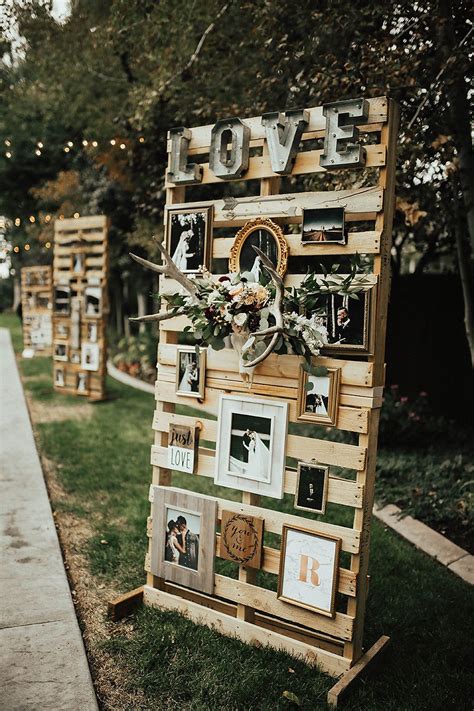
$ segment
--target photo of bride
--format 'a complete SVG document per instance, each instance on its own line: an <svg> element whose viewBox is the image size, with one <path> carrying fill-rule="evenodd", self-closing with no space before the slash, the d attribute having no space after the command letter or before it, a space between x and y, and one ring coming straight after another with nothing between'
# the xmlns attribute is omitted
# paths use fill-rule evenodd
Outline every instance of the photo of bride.
<svg viewBox="0 0 474 711"><path fill-rule="evenodd" d="M212 207L197 210L193 209L179 210L168 210L167 217L166 247L171 255L172 260L180 271L184 273L200 273L204 268L208 268L208 248Z"/></svg>
<svg viewBox="0 0 474 711"><path fill-rule="evenodd" d="M310 374L301 367L300 374L299 394L298 403L298 419L329 425L334 425L336 422L339 393L340 369L336 368L323 368L321 374L316 375Z"/></svg>
<svg viewBox="0 0 474 711"><path fill-rule="evenodd" d="M180 395L200 399L204 399L205 375L205 351L203 350L197 353L195 347L191 346L187 347L184 346L177 349L176 375L176 393Z"/></svg>
<svg viewBox="0 0 474 711"><path fill-rule="evenodd" d="M269 482L270 478L270 454L272 419L241 413L234 413L232 417L231 432L231 441L229 463L229 471L238 473L242 476Z"/></svg>

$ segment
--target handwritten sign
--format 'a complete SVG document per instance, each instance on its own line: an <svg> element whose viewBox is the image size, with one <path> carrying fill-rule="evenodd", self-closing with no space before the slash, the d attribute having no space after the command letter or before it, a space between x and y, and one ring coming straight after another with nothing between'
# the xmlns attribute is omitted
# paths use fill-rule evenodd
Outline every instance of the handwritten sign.
<svg viewBox="0 0 474 711"><path fill-rule="evenodd" d="M171 424L168 436L168 467L173 470L180 471L187 473L194 473L197 444L197 435L196 428L183 425Z"/></svg>
<svg viewBox="0 0 474 711"><path fill-rule="evenodd" d="M263 533L264 520L260 518L238 514L228 511L223 511L221 522L221 557L225 559L231 560L252 568L260 568L262 555Z"/></svg>

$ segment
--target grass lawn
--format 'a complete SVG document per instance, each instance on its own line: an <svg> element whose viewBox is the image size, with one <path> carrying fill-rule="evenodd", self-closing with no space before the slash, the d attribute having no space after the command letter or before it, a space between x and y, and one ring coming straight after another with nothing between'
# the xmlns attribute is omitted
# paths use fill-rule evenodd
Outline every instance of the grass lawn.
<svg viewBox="0 0 474 711"><path fill-rule="evenodd" d="M130 619L115 625L106 620L106 601L144 582L143 562L147 544L146 519L149 514L148 491L151 475L149 459L153 397L109 380L110 401L94 405L53 392L51 359L20 360L20 367L48 483L80 622L84 633L96 687L104 709L295 709L325 709L325 695L334 680L281 653L250 647L194 624L174 613L142 609ZM473 588L374 521L371 551L371 580L365 639L367 647L382 634L391 635L393 643L376 674L357 684L345 707L354 711L467 710L472 708L472 627ZM0 326L10 327L16 350L22 350L17 318L2 314ZM195 490L217 493L211 481L194 478ZM341 506L329 511L328 520L343 522L347 514ZM181 487L191 480L185 475L174 475L173 483ZM291 511L292 505L286 497L282 502L272 501L272 505ZM284 692L294 694L297 701L290 701Z"/></svg>

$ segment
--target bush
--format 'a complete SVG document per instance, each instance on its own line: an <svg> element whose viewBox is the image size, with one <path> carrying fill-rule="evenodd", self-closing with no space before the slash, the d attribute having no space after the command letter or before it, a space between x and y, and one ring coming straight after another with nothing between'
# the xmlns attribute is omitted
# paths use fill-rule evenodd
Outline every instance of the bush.
<svg viewBox="0 0 474 711"><path fill-rule="evenodd" d="M120 370L148 382L154 382L156 378L156 355L157 347L155 334L146 331L135 336L125 337L120 340L117 345L117 351L112 360L115 366Z"/></svg>

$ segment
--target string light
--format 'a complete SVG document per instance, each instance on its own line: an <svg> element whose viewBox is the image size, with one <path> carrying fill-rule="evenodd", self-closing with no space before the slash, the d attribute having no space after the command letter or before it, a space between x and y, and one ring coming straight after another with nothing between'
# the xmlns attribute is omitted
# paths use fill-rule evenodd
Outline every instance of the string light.
<svg viewBox="0 0 474 711"><path fill-rule="evenodd" d="M72 141L68 141L67 144L67 146L71 147L69 148L73 147L73 143Z"/></svg>
<svg viewBox="0 0 474 711"><path fill-rule="evenodd" d="M122 149L122 150L126 148L126 144L122 143L120 145L120 149Z"/></svg>
<svg viewBox="0 0 474 711"><path fill-rule="evenodd" d="M37 149L36 148L35 153L37 156L41 156L41 150Z"/></svg>
<svg viewBox="0 0 474 711"><path fill-rule="evenodd" d="M114 145L115 147L116 141L115 139L111 139L110 142L110 143L113 147Z"/></svg>
<svg viewBox="0 0 474 711"><path fill-rule="evenodd" d="M87 140L83 140L82 143L82 144L85 148L88 144L88 141Z"/></svg>
<svg viewBox="0 0 474 711"><path fill-rule="evenodd" d="M144 143L145 142L145 138L142 136L140 136L138 140L139 140L140 143Z"/></svg>
<svg viewBox="0 0 474 711"><path fill-rule="evenodd" d="M62 215L59 215L59 219L62 220L64 219L64 214L60 214Z"/></svg>
<svg viewBox="0 0 474 711"><path fill-rule="evenodd" d="M51 244L48 240L45 244L45 246L48 250L51 246Z"/></svg>
<svg viewBox="0 0 474 711"><path fill-rule="evenodd" d="M11 144L10 140L6 139L5 140L4 142L7 147L10 147L11 145Z"/></svg>
<svg viewBox="0 0 474 711"><path fill-rule="evenodd" d="M20 248L17 246L15 246L13 250L16 254L17 253L20 251Z"/></svg>
<svg viewBox="0 0 474 711"><path fill-rule="evenodd" d="M15 226L19 227L21 223L21 222L20 218L16 218L14 223L15 225Z"/></svg>
<svg viewBox="0 0 474 711"><path fill-rule="evenodd" d="M8 151L5 154L5 155L9 160L12 156L12 153Z"/></svg>
<svg viewBox="0 0 474 711"><path fill-rule="evenodd" d="M65 147L64 148L64 152L68 153L70 150L71 149L67 146Z"/></svg>
<svg viewBox="0 0 474 711"><path fill-rule="evenodd" d="M47 214L49 215L46 215L44 219L45 223L49 223L51 219L51 215Z"/></svg>
<svg viewBox="0 0 474 711"><path fill-rule="evenodd" d="M29 221L32 223L36 222L35 221L35 217L32 215L30 216L29 217Z"/></svg>
<svg viewBox="0 0 474 711"><path fill-rule="evenodd" d="M79 212L75 212L73 215L74 218L77 219L80 217L80 213Z"/></svg>
<svg viewBox="0 0 474 711"><path fill-rule="evenodd" d="M37 144L38 148L42 149L44 147L42 142L40 140Z"/></svg>
<svg viewBox="0 0 474 711"><path fill-rule="evenodd" d="M92 145L93 147L97 147L98 146L98 142L94 140L93 142L92 140Z"/></svg>
<svg viewBox="0 0 474 711"><path fill-rule="evenodd" d="M24 245L24 247L25 251L29 251L30 250L30 246L28 243Z"/></svg>

